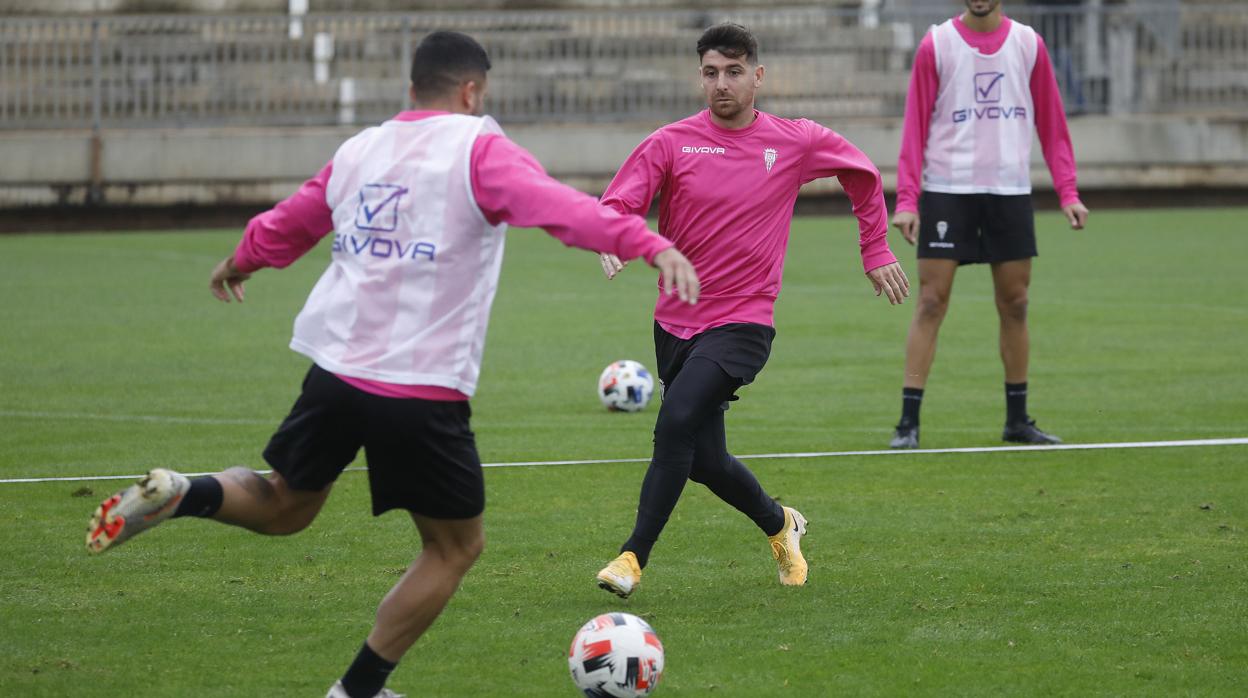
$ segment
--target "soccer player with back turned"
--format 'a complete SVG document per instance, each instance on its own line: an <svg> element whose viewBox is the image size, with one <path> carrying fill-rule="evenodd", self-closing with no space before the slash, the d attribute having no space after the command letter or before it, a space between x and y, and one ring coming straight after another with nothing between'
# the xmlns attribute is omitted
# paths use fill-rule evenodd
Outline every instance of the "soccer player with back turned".
<svg viewBox="0 0 1248 698"><path fill-rule="evenodd" d="M274 472L266 478L244 467L194 480L161 467L99 505L87 530L87 550L101 553L172 517L204 517L271 535L291 534L308 527L326 501L336 477L365 449L374 515L396 508L410 513L421 539L421 553L380 603L372 630L343 677L330 688L329 698L371 698L397 695L383 686L390 671L438 616L483 548L484 485L467 403L476 386L490 308L497 287L507 224L539 227L569 245L630 258L641 256L661 270L666 290L694 303L699 287L691 264L666 240L650 231L641 217L622 215L548 177L533 157L504 136L491 118L482 116L490 60L482 46L466 35L439 31L423 39L413 58L410 93L415 108L344 142L326 167L290 198L251 220L236 251L213 270L210 289L219 300L243 299L243 282L258 268L288 266L334 230L331 261L296 320L291 347L313 360L299 397L263 453Z"/></svg>
<svg viewBox="0 0 1248 698"><path fill-rule="evenodd" d="M958 265L970 263L990 263L1000 324L1000 352L1005 372L1006 413L1004 441L1034 444L1061 443L1058 438L1039 429L1026 408L1029 349L1027 309L1032 260L1037 254L1031 198L1030 159L1033 130L1037 132L1065 215L1073 229L1083 229L1089 211L1079 200L1073 151L1057 83L1043 42L1034 29L1003 16L999 0L965 0L966 12L930 29L916 51L906 108L898 170L897 203L893 223L909 243L918 245L919 296L907 339L902 415L890 444L892 448L918 448L920 406Z"/></svg>
<svg viewBox="0 0 1248 698"><path fill-rule="evenodd" d="M653 132L628 156L601 201L623 213L646 213L656 193L660 195L659 230L681 248L698 268L703 290L697 305L682 309L661 295L655 309L654 331L658 374L665 388L654 432L653 456L642 483L635 525L616 558L597 574L598 585L625 598L636 589L652 548L676 504L688 479L698 482L751 519L767 536L784 585L804 585L808 570L799 545L807 523L801 513L770 498L750 470L726 450L724 411L738 389L754 380L768 358L773 337L773 307L779 290L794 204L801 185L819 178L838 176L858 220L860 254L864 270L877 291L896 305L908 294L908 282L887 244L887 216L879 172L863 153L838 134L812 121L783 119L754 109L755 94L765 75L754 36L738 24L720 24L705 31L697 45L702 85L709 109ZM603 265L609 279L623 267L618 259L604 254Z"/></svg>

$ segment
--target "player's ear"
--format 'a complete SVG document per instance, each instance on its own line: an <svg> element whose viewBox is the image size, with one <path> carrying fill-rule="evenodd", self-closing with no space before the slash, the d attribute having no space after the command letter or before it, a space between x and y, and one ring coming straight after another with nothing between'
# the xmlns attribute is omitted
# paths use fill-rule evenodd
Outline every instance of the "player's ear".
<svg viewBox="0 0 1248 698"><path fill-rule="evenodd" d="M464 83L461 88L463 91L462 98L468 114L479 116L484 113L484 104L487 87L486 79L483 78L479 80L470 80Z"/></svg>
<svg viewBox="0 0 1248 698"><path fill-rule="evenodd" d="M471 114L475 112L477 98L477 84L475 80L466 80L461 82L458 88L458 103L462 108L464 113Z"/></svg>
<svg viewBox="0 0 1248 698"><path fill-rule="evenodd" d="M755 88L760 87L763 81L765 71L765 67L762 65L758 65L755 69Z"/></svg>

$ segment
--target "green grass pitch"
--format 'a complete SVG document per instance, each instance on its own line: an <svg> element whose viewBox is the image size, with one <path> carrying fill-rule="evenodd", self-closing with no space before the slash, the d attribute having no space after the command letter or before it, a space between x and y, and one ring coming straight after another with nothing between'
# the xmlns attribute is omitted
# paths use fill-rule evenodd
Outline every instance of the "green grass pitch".
<svg viewBox="0 0 1248 698"><path fill-rule="evenodd" d="M644 465L627 463L488 469L487 550L437 624L399 666L389 685L412 696L573 696L565 657L571 636L586 618L622 609L649 619L665 642L668 666L658 696L1244 695L1248 688L1248 446L1196 448L753 460L766 488L811 519L805 549L813 570L806 588L781 588L762 534L695 484L689 486L634 598L623 603L595 588L591 578L629 532ZM341 673L367 632L376 603L419 549L413 526L399 513L371 519L364 473L348 472L313 527L295 537L271 539L199 521L176 521L100 558L83 552L83 529L93 507L121 482L0 484L0 696L320 696ZM157 465L204 472L238 464L263 467L258 452L295 397L307 361L286 349L292 319L324 265L325 247L285 271L264 271L250 281L245 304L219 305L206 292L207 272L235 244L238 230L195 233L0 237L0 478L138 473ZM1069 231L1055 212L1041 214L1032 298L1031 408L1041 426L1075 443L1248 436L1248 317L1244 209L1094 213L1087 232ZM607 283L590 253L568 250L537 231L512 231L488 342L473 423L486 462L646 457L656 406L639 415L607 414L598 406L592 387L603 365L623 357L651 364L652 270L637 265ZM771 363L728 414L729 445L738 454L881 449L899 412L904 336L912 310L873 297L859 267L851 220L807 218L795 222ZM986 268L961 270L925 402L924 447L997 446L1004 412L995 315ZM893 244L914 280L913 252L894 235Z"/></svg>

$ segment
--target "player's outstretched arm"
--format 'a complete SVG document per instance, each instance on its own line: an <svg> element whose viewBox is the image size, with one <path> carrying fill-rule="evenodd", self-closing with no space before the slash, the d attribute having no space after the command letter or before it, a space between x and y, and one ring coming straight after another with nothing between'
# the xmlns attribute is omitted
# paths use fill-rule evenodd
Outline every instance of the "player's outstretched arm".
<svg viewBox="0 0 1248 698"><path fill-rule="evenodd" d="M1078 201L1076 201L1062 207L1062 212L1067 219L1072 229L1081 230L1085 227L1086 222L1089 215L1089 211L1085 205Z"/></svg>
<svg viewBox="0 0 1248 698"><path fill-rule="evenodd" d="M210 290L217 299L229 303L231 294L240 303L244 301L244 282L252 275L241 271L235 266L234 255L232 254L216 265L212 272L210 282Z"/></svg>
<svg viewBox="0 0 1248 698"><path fill-rule="evenodd" d="M332 210L328 204L325 192L332 170L332 160L316 175L307 181L291 196L250 220L234 253L216 265L210 278L210 291L221 302L230 302L230 293L241 303L244 299L244 283L252 273L265 267L284 268L315 247L318 241L333 230Z"/></svg>
<svg viewBox="0 0 1248 698"><path fill-rule="evenodd" d="M700 291L700 283L693 265L674 247L668 247L654 256L652 264L660 271L662 286L665 294L670 295L675 291L682 301L691 305L696 304Z"/></svg>
<svg viewBox="0 0 1248 698"><path fill-rule="evenodd" d="M892 305L901 304L905 298L909 296L910 284L899 262L895 262L870 270L867 274L873 285L877 297L884 293Z"/></svg>

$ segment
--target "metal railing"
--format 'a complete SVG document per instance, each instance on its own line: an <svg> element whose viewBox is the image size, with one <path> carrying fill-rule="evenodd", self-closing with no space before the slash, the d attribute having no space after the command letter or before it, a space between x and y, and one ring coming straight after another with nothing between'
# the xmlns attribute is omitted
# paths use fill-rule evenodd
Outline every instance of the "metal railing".
<svg viewBox="0 0 1248 698"><path fill-rule="evenodd" d="M320 125L379 122L405 106L408 64L415 44L429 31L447 28L468 32L483 42L493 58L489 111L504 122L639 122L679 118L701 108L693 46L702 28L725 18L743 22L757 34L768 73L760 104L774 113L822 118L893 117L902 114L914 48L928 26L948 16L914 11L871 14L816 7L749 11L517 12L220 17L214 16L157 16L0 19L0 129L228 125ZM1181 5L1169 2L1103 8L1011 6L1011 16L1034 26L1046 40L1070 113L1125 113L1244 112L1248 109L1248 4Z"/></svg>

